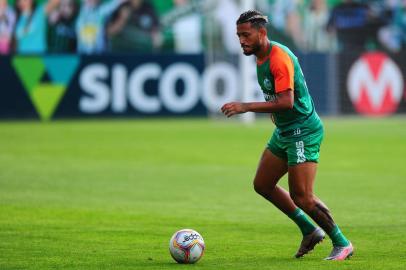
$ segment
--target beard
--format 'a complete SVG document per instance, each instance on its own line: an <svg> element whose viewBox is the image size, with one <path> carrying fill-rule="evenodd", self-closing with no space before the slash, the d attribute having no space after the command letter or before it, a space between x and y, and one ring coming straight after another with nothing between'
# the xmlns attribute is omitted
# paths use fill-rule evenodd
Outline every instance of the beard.
<svg viewBox="0 0 406 270"><path fill-rule="evenodd" d="M249 56L255 54L260 51L261 48L259 43L257 43L251 46L251 50L249 51L245 51L243 48L243 54L247 56Z"/></svg>

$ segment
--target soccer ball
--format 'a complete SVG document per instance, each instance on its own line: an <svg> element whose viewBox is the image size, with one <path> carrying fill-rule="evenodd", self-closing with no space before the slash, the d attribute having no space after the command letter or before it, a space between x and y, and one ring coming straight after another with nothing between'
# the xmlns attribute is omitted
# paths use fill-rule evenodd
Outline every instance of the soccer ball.
<svg viewBox="0 0 406 270"><path fill-rule="evenodd" d="M169 246L169 250L171 255L173 259L179 263L191 264L196 262L203 256L205 247L204 241L201 235L197 232L191 229L183 229L178 231L174 234L170 240Z"/></svg>

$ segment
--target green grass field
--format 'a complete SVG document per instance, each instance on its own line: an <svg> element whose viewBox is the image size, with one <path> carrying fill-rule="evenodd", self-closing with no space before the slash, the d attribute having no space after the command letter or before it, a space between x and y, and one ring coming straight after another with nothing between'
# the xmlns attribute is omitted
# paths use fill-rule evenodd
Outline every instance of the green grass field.
<svg viewBox="0 0 406 270"><path fill-rule="evenodd" d="M330 241L326 241L307 257L297 260L292 258L301 239L300 232L292 222L253 191L252 182L258 159L273 129L269 121L261 120L249 127L235 121L183 120L122 120L34 122L0 122L0 269L301 269L405 269L406 261L406 118L374 119L329 119L325 120L326 133L315 191L329 206L337 222L356 247L356 253L352 259L344 262L329 262L321 260L331 251ZM202 234L206 243L206 254L196 265L177 265L168 254L168 243L172 233L182 228L193 228ZM281 183L286 187L286 178Z"/></svg>

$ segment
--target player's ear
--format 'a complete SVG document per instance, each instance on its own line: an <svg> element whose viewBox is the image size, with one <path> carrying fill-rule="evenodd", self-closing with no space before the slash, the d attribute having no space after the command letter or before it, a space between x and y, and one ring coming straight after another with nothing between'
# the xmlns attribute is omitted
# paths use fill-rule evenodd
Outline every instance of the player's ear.
<svg viewBox="0 0 406 270"><path fill-rule="evenodd" d="M265 27L260 27L258 30L259 33L261 37L266 37L267 35L267 31Z"/></svg>

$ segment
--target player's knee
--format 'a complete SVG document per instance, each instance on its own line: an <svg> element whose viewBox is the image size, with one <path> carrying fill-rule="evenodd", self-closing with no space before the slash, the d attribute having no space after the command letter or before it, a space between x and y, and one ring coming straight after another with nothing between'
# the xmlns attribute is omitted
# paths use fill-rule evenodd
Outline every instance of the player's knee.
<svg viewBox="0 0 406 270"><path fill-rule="evenodd" d="M259 183L255 181L253 183L253 187L256 193L258 193L260 195L264 195L266 193L266 189L265 185Z"/></svg>
<svg viewBox="0 0 406 270"><path fill-rule="evenodd" d="M255 192L264 197L268 199L272 194L272 193L276 186L274 184L267 182L259 181L255 179L253 183L253 185Z"/></svg>
<svg viewBox="0 0 406 270"><path fill-rule="evenodd" d="M271 191L273 187L269 186L270 185L266 183L262 183L254 180L253 185L255 192L263 196L267 195Z"/></svg>
<svg viewBox="0 0 406 270"><path fill-rule="evenodd" d="M290 195L295 204L300 208L307 212L312 210L315 204L315 201L312 195L302 194L293 194L291 193Z"/></svg>

